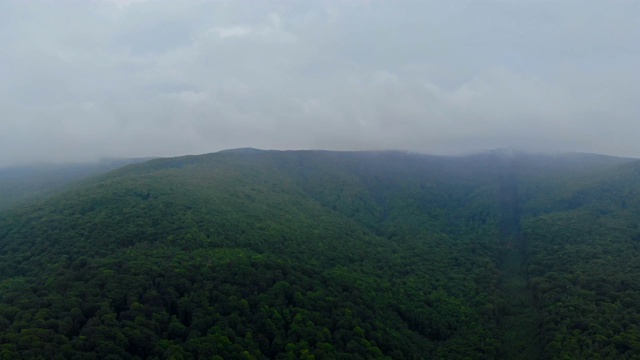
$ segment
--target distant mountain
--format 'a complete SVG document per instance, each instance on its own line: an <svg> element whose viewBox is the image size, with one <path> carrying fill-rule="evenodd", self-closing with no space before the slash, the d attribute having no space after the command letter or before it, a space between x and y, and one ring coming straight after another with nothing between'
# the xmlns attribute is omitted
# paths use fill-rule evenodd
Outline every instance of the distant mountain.
<svg viewBox="0 0 640 360"><path fill-rule="evenodd" d="M0 354L8 358L357 359L496 359L633 358L640 350L640 267L636 266L640 248L640 166L636 160L578 154L546 155L488 153L462 157L444 157L392 152L271 151L240 149L204 155L152 160L123 167L68 186L62 191L0 213Z"/></svg>
<svg viewBox="0 0 640 360"><path fill-rule="evenodd" d="M149 160L149 158L136 158L132 159L107 159L94 162L82 163L40 164L22 165L0 168L0 211L32 199L61 190L65 185L84 178L105 173L120 167Z"/></svg>

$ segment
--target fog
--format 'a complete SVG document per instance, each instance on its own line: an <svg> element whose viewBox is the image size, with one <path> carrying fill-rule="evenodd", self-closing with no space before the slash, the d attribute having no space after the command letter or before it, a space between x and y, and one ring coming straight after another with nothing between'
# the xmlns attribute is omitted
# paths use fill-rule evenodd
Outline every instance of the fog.
<svg viewBox="0 0 640 360"><path fill-rule="evenodd" d="M368 150L392 149L441 154L472 152L505 147L534 150L575 151L640 157L640 102L636 99L640 91L640 1L274 1L4 1L0 2L0 166L33 161L82 161L108 157L149 157L205 153L230 148Z"/></svg>

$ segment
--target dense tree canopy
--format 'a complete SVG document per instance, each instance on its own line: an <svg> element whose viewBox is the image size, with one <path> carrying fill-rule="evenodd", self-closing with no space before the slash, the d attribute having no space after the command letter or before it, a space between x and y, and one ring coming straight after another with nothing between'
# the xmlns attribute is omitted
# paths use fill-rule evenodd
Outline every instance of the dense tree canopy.
<svg viewBox="0 0 640 360"><path fill-rule="evenodd" d="M640 348L640 266L636 260L640 251L640 204L637 163L618 159L579 155L557 158L492 154L457 158L435 157L397 153L274 152L243 150L197 156L154 160L121 168L72 187L62 193L0 213L0 356L5 358L150 359L344 359L633 358Z"/></svg>

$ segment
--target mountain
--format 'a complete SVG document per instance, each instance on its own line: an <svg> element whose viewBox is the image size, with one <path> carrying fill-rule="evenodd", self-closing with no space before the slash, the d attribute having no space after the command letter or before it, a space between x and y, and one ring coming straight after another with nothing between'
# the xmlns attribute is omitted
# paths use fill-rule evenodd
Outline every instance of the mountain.
<svg viewBox="0 0 640 360"><path fill-rule="evenodd" d="M0 168L0 211L42 196L63 190L65 186L81 179L105 173L124 166L149 160L149 158L134 158L132 159L107 159L95 162L79 163L45 164L18 165Z"/></svg>
<svg viewBox="0 0 640 360"><path fill-rule="evenodd" d="M638 193L639 163L635 160L581 154L547 155L495 152L463 157L442 157L392 152L269 151L242 149L204 155L152 160L128 166L83 181L60 192L0 213L0 330L0 354L6 358L345 359L492 359L633 358L639 349L637 339L640 310L640 269L636 266L640 197Z"/></svg>

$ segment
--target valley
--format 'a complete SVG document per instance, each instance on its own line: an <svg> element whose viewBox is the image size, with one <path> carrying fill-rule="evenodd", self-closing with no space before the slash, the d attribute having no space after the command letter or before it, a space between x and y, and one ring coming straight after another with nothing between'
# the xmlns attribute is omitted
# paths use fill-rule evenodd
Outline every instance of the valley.
<svg viewBox="0 0 640 360"><path fill-rule="evenodd" d="M499 191L500 213L500 234L503 256L500 268L502 273L501 290L503 297L504 315L499 319L500 331L503 335L501 348L502 352L501 357L507 359L539 359L541 355L538 340L538 326L540 321L532 294L529 288L529 282L527 269L528 255L527 239L522 235L520 220L520 198L518 193L517 164L512 160L508 160L503 164L500 178Z"/></svg>

